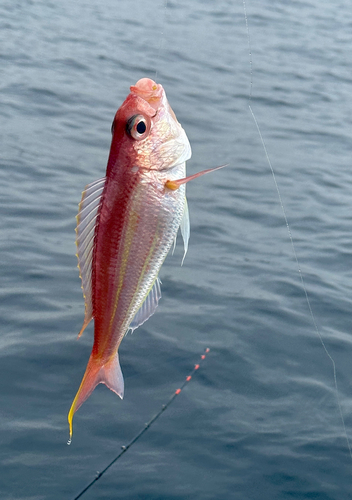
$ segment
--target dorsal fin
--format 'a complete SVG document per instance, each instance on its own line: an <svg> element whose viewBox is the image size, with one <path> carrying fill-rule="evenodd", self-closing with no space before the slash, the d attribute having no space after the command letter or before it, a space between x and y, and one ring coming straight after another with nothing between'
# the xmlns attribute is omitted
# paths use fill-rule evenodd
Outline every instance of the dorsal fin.
<svg viewBox="0 0 352 500"><path fill-rule="evenodd" d="M93 182L87 185L83 191L78 214L76 218L77 222L76 231L76 238L78 265L82 282L82 287L85 304L85 315L83 325L79 335L80 336L92 318L92 285L91 281L92 271L92 264L94 240L97 216L105 183L106 178L104 177Z"/></svg>
<svg viewBox="0 0 352 500"><path fill-rule="evenodd" d="M154 313L158 305L158 302L161 297L161 282L158 277L157 277L151 289L143 303L130 324L129 328L132 332L136 329L151 317Z"/></svg>

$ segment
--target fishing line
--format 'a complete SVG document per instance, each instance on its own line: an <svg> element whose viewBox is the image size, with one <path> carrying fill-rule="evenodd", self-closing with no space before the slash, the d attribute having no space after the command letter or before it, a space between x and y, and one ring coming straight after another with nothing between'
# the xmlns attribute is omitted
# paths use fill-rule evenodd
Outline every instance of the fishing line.
<svg viewBox="0 0 352 500"><path fill-rule="evenodd" d="M277 193L281 209L287 230L298 272L304 293L313 327L328 358L332 365L335 394L338 408L347 445L351 459L352 459L352 450L346 427L341 405L337 381L336 365L334 360L326 346L316 320L311 304L298 256L296 250L293 237L286 212L281 195L275 172L271 161L268 152L262 133L255 115L251 106L253 82L253 67L252 60L251 41L245 0L243 0L243 4L249 52L250 70L250 88L248 100L248 106L256 127L272 176Z"/></svg>
<svg viewBox="0 0 352 500"><path fill-rule="evenodd" d="M243 0L243 4L245 23L247 35L247 40L249 52L249 56L250 74L250 86L248 98L249 106L250 104L252 99L253 81L253 71L252 56L251 41L249 29L247 13L245 0Z"/></svg>
<svg viewBox="0 0 352 500"><path fill-rule="evenodd" d="M166 403L161 408L157 414L152 417L150 421L146 423L142 430L137 433L127 445L122 446L119 454L100 472L98 472L95 478L73 499L77 500L83 496L93 485L96 482L104 475L107 470L121 458L124 453L133 446L136 442L167 409L178 395L180 394L183 389L191 380L193 376L197 371L200 367L201 362L205 359L210 350L209 348L206 348L204 352L200 357L200 361L196 364L193 369L186 378L182 384L173 394Z"/></svg>
<svg viewBox="0 0 352 500"><path fill-rule="evenodd" d="M162 28L160 32L161 36L155 64L155 81L157 84L157 79L158 65L160 60L161 54L163 48L164 36L164 30L166 22L166 18L167 4L168 0L164 0L163 3L163 9L162 24Z"/></svg>

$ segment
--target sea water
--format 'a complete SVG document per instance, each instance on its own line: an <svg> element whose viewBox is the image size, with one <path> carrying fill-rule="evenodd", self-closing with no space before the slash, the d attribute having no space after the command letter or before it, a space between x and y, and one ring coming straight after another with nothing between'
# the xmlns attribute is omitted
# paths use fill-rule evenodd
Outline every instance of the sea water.
<svg viewBox="0 0 352 500"><path fill-rule="evenodd" d="M274 168L316 320L327 348L336 362L339 395L349 437L352 429L351 245L352 181L351 156L351 95L352 11L348 2L256 0L246 2L251 39L252 75L242 0L151 2L3 0L0 5L0 110L1 130L0 185L0 274L1 278L0 337L0 497L5 500L57 500L73 498L119 451L161 407L186 378L206 346L212 349L193 380L147 433L85 495L92 499L151 499L283 500L294 499L345 500L351 497L352 464L338 410L331 362L327 357L312 324L272 176L247 103L252 78L252 104ZM230 166L187 185L191 224L190 248L182 268L182 243L165 262L161 274L163 296L155 315L121 344L120 358L125 380L124 401L100 385L75 416L72 446L68 447L67 414L84 372L92 344L92 325L76 340L85 313L75 254L75 217L83 186L105 174L112 118L129 91L129 86L144 76L164 85L169 101L192 144L193 157L188 163L188 174L225 163Z"/></svg>

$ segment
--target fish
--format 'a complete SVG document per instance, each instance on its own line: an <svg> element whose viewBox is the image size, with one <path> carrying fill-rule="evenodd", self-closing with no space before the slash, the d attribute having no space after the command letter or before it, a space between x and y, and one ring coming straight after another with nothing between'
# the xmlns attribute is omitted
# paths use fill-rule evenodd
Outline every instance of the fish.
<svg viewBox="0 0 352 500"><path fill-rule="evenodd" d="M80 386L68 414L69 429L71 442L73 416L99 383L103 383L122 399L124 395L124 381L120 365L118 351L121 342L128 331L133 331L154 314L161 296L160 269L180 229L184 244L184 258L187 252L190 233L189 215L185 191L186 182L223 166L217 167L186 177L186 161L191 158L191 148L188 138L169 104L163 86L148 78L143 78L130 88L130 93L116 113L111 128L112 138L105 176L87 185L83 191L77 217L76 236L78 264L85 303L85 315L79 337L94 317L94 341L90 357Z"/></svg>

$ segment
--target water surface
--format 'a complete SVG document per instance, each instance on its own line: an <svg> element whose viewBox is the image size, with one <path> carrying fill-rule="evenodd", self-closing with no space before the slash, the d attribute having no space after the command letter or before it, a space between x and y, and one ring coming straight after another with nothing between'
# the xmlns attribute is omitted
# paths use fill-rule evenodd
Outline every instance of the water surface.
<svg viewBox="0 0 352 500"><path fill-rule="evenodd" d="M170 408L131 450L84 496L89 499L228 499L279 500L317 498L325 500L350 498L352 464L337 407L332 368L312 324L273 179L248 106L251 70L242 1L194 2L133 2L67 2L3 0L0 6L0 100L1 140L0 178L1 194L0 423L1 499L33 500L73 498L153 416L182 382L206 347L212 349L200 371ZM247 0L253 66L252 106L262 131L277 178L313 310L325 344L336 363L341 406L350 438L352 422L351 251L352 176L351 169L351 9L347 2ZM182 245L165 262L161 274L163 296L155 316L122 342L120 357L126 385L124 402L101 385L75 416L73 444L68 448L67 412L81 380L92 345L92 325L79 341L75 340L85 314L75 254L74 231L77 207L84 185L104 175L109 148L111 120L134 82L147 75L164 85L170 102L192 143L193 156L187 167L190 173L228 162L227 168L189 184L187 188L191 219L190 250L181 269Z"/></svg>

